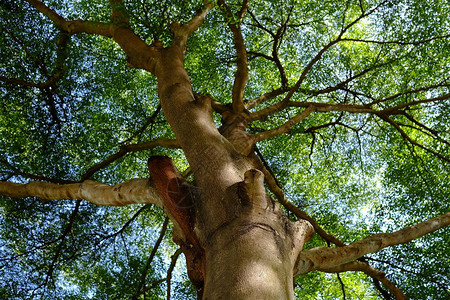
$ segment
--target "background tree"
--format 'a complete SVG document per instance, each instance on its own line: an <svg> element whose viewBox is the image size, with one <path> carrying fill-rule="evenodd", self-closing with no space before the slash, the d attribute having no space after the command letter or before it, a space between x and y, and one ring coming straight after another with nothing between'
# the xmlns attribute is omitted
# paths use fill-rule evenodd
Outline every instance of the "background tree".
<svg viewBox="0 0 450 300"><path fill-rule="evenodd" d="M92 0L78 1L2 0L0 8L0 88L1 94L0 139L0 294L3 298L112 299L206 298L211 299L286 299L385 298L443 299L449 296L448 234L449 214L450 108L450 3L441 0L359 1L151 1Z"/></svg>

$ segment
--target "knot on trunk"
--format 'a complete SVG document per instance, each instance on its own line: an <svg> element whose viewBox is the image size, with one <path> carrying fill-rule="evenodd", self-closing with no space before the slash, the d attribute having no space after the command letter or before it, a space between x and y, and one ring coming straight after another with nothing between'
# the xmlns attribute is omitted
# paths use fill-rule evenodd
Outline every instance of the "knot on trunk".
<svg viewBox="0 0 450 300"><path fill-rule="evenodd" d="M255 207L255 205L264 209L266 209L272 204L268 196L265 191L264 182L264 174L260 171L256 169L250 169L244 173L244 178L243 185L245 194L244 199L249 200Z"/></svg>

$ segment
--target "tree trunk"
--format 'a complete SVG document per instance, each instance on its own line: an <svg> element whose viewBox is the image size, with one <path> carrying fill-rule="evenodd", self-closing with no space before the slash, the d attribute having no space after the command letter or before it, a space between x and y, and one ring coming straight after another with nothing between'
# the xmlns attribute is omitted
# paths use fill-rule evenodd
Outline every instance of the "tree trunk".
<svg viewBox="0 0 450 300"><path fill-rule="evenodd" d="M246 172L244 181L229 189L227 198L235 200L234 211L229 211L229 219L218 227L210 230L205 244L206 254L206 271L204 299L293 299L293 268L297 257L303 245L313 232L311 225L305 221L292 222L287 219L277 204L264 193L264 179L261 172L253 169Z"/></svg>
<svg viewBox="0 0 450 300"><path fill-rule="evenodd" d="M158 87L162 108L193 170L198 197L191 199L194 210L185 211L189 216L180 216L177 220L182 231L177 238L185 252L190 276L196 284L202 299L293 299L293 269L299 252L313 232L312 226L307 221L292 222L287 219L278 205L265 193L263 173L255 169L256 163L246 156L238 152L236 147L217 130L212 118L211 104L200 97L194 98L188 76L183 66L183 50L175 45L162 51L160 63L156 65L155 74L158 79ZM171 204L164 207L174 207L172 203L180 203L171 186L171 191L166 192L167 201ZM180 210L173 208L168 214L177 215L184 214ZM165 183L158 184L163 189L171 184ZM202 249L196 249L196 240ZM204 278L200 280L198 274L203 274ZM191 271L202 267L204 270Z"/></svg>

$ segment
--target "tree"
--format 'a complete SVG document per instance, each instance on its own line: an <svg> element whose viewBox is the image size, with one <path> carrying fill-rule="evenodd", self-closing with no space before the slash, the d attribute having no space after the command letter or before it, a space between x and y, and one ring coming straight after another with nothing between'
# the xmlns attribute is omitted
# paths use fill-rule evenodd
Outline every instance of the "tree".
<svg viewBox="0 0 450 300"><path fill-rule="evenodd" d="M157 298L172 295L171 280L177 282L175 297L190 298L195 292L200 299L364 298L448 298L448 236L449 214L450 66L449 3L437 0L281 1L99 1L8 1L1 3L1 58L0 77L2 100L0 121L1 143L1 250L0 267L4 273L0 293L9 298ZM184 255L191 288L179 273L173 274L179 255Z"/></svg>

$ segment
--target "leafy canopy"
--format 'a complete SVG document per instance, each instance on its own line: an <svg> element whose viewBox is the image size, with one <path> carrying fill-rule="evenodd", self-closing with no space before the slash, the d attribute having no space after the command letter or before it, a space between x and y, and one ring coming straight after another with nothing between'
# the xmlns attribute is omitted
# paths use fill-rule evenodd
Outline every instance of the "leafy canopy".
<svg viewBox="0 0 450 300"><path fill-rule="evenodd" d="M209 94L222 104L230 104L235 73L238 67L235 46L228 24L238 24L243 36L248 58L249 80L245 90L247 104L268 92L275 91L270 98L249 110L254 113L278 103L304 74L304 79L290 100L304 105L294 105L261 118L255 117L247 130L256 134L281 126L302 111L307 103L330 104L289 129L288 133L260 141L257 147L290 199L313 217L328 232L348 243L378 232L390 232L449 211L450 109L450 3L441 0L359 1L252 1L242 21L230 16L220 3L208 14L204 23L188 40L185 63L195 93ZM121 147L174 136L159 106L155 77L145 71L128 67L126 55L111 39L87 34L68 35L25 1L3 0L0 5L0 179L24 183L34 179L67 184L89 178L112 185L136 177L147 178L146 160L149 156L161 154L172 156L181 170L189 167L181 150L154 148L121 153ZM156 208L145 206L107 208L71 200L46 204L35 198L13 199L0 197L0 296L8 298L97 299L128 299L144 288L149 298L160 299L170 292L175 299L193 298L194 291L186 276L183 263L170 236L170 228L162 231L165 215ZM446 229L403 246L387 249L366 258L371 264L387 273L390 279L413 299L443 299L448 296L449 268L448 255L449 231ZM199 1L140 1L124 1L132 29L149 44L157 40L170 47L172 37L170 23L187 21L204 5ZM352 298L376 299L380 292L371 283L371 278L359 273L329 274L315 272L295 279L297 298L319 299ZM103 0L49 0L44 3L68 20L79 19L110 23L111 4ZM242 5L240 1L226 1L227 8L235 15ZM115 153L119 155L93 172L88 171ZM315 237L306 247L326 246L322 239ZM376 113L351 110L351 105L373 109ZM215 119L220 126L220 115L216 112Z"/></svg>

